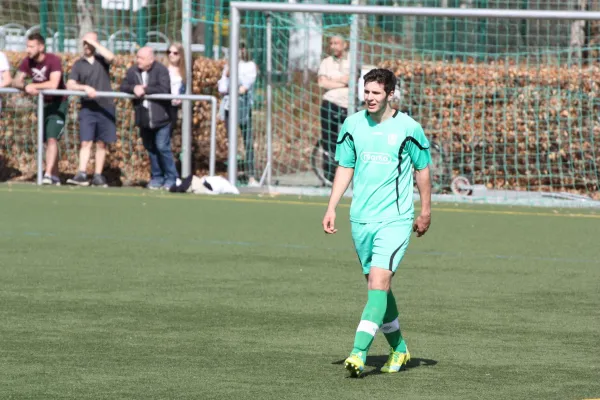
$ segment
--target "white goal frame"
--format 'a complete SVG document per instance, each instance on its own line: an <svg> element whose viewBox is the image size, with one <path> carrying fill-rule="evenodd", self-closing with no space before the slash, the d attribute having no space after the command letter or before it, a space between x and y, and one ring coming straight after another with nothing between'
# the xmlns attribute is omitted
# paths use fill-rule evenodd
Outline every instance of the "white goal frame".
<svg viewBox="0 0 600 400"><path fill-rule="evenodd" d="M499 9L435 8L427 7L362 6L358 4L353 0L351 6L343 5L292 3L250 2L235 1L230 3L230 55L229 59L230 87L237 88L239 80L237 67L240 35L240 16L243 11L260 11L268 14L288 12L311 13L347 14L353 15L350 43L350 49L357 45L358 15L422 16L431 17L488 18L507 19L511 18L541 20L600 20L600 12L582 11L558 11ZM261 178L261 185L271 186L272 159L272 91L271 77L272 69L271 29L270 18L267 18L266 35L267 77L267 109L266 124L267 146L267 161L266 168ZM231 90L228 129L228 180L234 186L237 182L237 156L238 90ZM357 79L356 72L357 51L351 52L350 84L350 91L354 94ZM349 112L353 110L353 103L349 108Z"/></svg>

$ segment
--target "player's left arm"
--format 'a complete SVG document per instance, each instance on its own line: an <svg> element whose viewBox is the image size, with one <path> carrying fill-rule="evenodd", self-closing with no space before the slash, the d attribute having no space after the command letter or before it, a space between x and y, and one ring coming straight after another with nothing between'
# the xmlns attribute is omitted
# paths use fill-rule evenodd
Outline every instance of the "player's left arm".
<svg viewBox="0 0 600 400"><path fill-rule="evenodd" d="M431 221L431 181L429 164L431 163L430 146L421 126L417 124L411 136L411 141L409 145L409 154L415 170L415 179L420 196L421 204L421 210L419 215L415 220L413 227L413 231L417 232L417 237L423 236L429 228Z"/></svg>
<svg viewBox="0 0 600 400"><path fill-rule="evenodd" d="M423 169L415 170L415 178L418 190L420 195L421 209L419 216L416 219L413 226L413 231L417 231L417 237L423 236L429 228L431 221L431 182L429 165Z"/></svg>

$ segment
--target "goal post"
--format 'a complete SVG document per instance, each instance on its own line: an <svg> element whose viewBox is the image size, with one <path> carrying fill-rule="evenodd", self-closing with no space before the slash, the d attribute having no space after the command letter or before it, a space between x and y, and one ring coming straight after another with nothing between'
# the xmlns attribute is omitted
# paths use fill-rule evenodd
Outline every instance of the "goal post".
<svg viewBox="0 0 600 400"><path fill-rule="evenodd" d="M266 13L266 110L264 130L255 134L265 136L266 147L259 148L261 182L268 187L277 186L277 155L273 154L280 131L291 131L294 124L310 125L310 129L319 130L318 104L313 99L313 93L300 83L288 81L289 91L284 93L286 100L274 95L273 72L288 67L274 64L273 57L288 49L274 48L272 20L276 19L294 29L293 13L350 16L348 37L351 60L349 113L357 94L359 68L367 63L393 69L400 80L400 107L412 111L413 117L424 126L426 134L436 142L439 175L447 174L449 191L490 202L542 205L546 199L555 198L587 205L598 198L598 178L600 174L600 124L594 115L599 107L597 71L572 57L569 45L558 48L557 42L564 42L569 21L600 21L599 11L496 9L457 7L411 7L234 1L230 4L230 87L237 87L239 82L238 68L231 68L239 63L238 52L243 27L242 16L246 13ZM402 48L409 57L403 64L394 58L393 45L376 49L376 39L368 43L361 38L370 27L358 28L358 16L402 18L410 17L423 18L422 24L435 27L427 46L432 46L431 52ZM456 50L459 45L456 26L469 20L486 21L472 29L481 29L490 20L509 21L508 25L519 25L521 53L500 51L490 54ZM238 185L238 137L239 95L234 89L230 94L228 137L229 147L227 173L231 184ZM528 32L521 21L535 22L539 36L544 36L543 44L530 52ZM458 56L436 59L435 53L440 38L453 46ZM311 111L303 114L296 106L300 97ZM446 32L447 23L436 25L439 18L448 18L453 29ZM284 118L276 115L281 105L287 109ZM311 166L304 162L297 169L310 170ZM560 32L551 26L562 23ZM361 48L372 48L368 56ZM469 36L464 34L461 40L468 42ZM488 47L492 44L493 39L486 39ZM307 23L300 29L311 29ZM290 79L294 71L287 71Z"/></svg>

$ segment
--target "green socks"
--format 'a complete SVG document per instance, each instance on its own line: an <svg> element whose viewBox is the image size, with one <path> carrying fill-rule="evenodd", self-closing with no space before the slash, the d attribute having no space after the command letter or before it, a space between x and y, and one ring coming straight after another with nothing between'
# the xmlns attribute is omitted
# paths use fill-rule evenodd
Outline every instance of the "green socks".
<svg viewBox="0 0 600 400"><path fill-rule="evenodd" d="M391 347L396 351L405 353L407 351L406 344L402 336L400 329L398 318L399 315L395 298L391 290L387 294L387 305L385 314L383 320L383 326L382 324L381 329Z"/></svg>
<svg viewBox="0 0 600 400"><path fill-rule="evenodd" d="M368 350L372 343L376 333L384 320L388 301L388 296L385 290L369 290L367 303L363 311L361 319L357 329L352 354L358 354L365 363Z"/></svg>

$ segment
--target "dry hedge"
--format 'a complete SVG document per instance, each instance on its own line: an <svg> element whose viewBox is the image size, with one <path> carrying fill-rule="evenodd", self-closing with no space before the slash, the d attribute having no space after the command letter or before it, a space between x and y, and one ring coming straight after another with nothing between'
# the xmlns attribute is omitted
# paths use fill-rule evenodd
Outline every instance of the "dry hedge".
<svg viewBox="0 0 600 400"><path fill-rule="evenodd" d="M451 174L466 175L475 183L498 189L565 191L590 194L598 198L600 124L597 117L600 70L597 66L581 67L523 65L507 62L494 63L414 61L386 61L379 66L393 70L403 83L403 108L424 126L427 134L441 145ZM320 94L316 83L304 88L299 82L298 94L275 106L273 120L275 132L273 145L276 170L308 169L308 152L320 135L320 122L318 116ZM35 175L36 118L34 101L21 95L4 97L0 142L0 180L15 179L33 179ZM133 113L130 101L118 100L118 141L108 154L106 175L112 185L136 184L149 179L148 159L133 123ZM193 112L193 171L198 175L206 173L208 164L210 123L210 103L195 102ZM217 95L216 86L225 62L198 57L193 62L193 93ZM78 145L77 102L72 100L67 128L69 133L61 143L60 172L67 175L76 173ZM228 144L225 124L219 120L217 127L217 163L219 171L225 171ZM131 55L118 55L111 69L115 91L134 60ZM254 123L257 153L261 155L264 148L264 123ZM181 133L178 125L173 134L174 153L179 153L181 148ZM24 54L8 52L7 56L13 67L17 67ZM64 68L67 72L78 56L63 55Z"/></svg>
<svg viewBox="0 0 600 400"><path fill-rule="evenodd" d="M36 156L37 128L36 99L23 95L5 95L0 126L3 133L0 137L0 180L33 180L36 173ZM149 161L134 123L134 116L131 100L117 100L117 142L112 146L107 156L105 173L110 185L135 184L143 183L149 179ZM194 102L193 110L192 147L194 174L201 175L205 173L208 167L210 128L210 102ZM78 98L71 98L65 136L60 142L60 154L59 169L64 178L77 172L79 146L77 113L79 106ZM211 95L218 95L216 88L224 63L204 58L196 58L193 64L193 92ZM127 69L133 65L134 57L130 55L118 55L111 68L113 90L117 91ZM217 153L220 163L227 159L227 137L225 124L220 120L217 126ZM179 124L174 128L173 139L173 152L178 155L181 150L181 128ZM7 58L15 71L25 54L7 51ZM79 56L65 53L62 57L64 71L69 71ZM93 172L93 155L88 167L88 173Z"/></svg>

